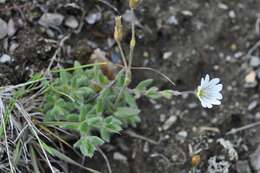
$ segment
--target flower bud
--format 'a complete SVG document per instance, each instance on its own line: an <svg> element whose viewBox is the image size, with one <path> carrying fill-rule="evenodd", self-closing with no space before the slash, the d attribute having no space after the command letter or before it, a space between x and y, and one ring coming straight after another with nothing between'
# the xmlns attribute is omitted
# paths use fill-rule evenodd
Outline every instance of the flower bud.
<svg viewBox="0 0 260 173"><path fill-rule="evenodd" d="M123 28L121 20L121 16L117 16L115 19L115 24L114 35L114 39L118 42L120 42L122 40L123 36Z"/></svg>
<svg viewBox="0 0 260 173"><path fill-rule="evenodd" d="M135 9L137 8L139 1L140 0L129 0L129 4L130 8Z"/></svg>

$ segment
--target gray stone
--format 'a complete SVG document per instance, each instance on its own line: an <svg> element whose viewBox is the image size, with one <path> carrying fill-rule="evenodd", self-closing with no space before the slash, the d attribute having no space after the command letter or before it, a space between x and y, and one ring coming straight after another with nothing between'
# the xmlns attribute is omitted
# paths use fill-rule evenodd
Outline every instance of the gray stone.
<svg viewBox="0 0 260 173"><path fill-rule="evenodd" d="M11 61L11 57L9 55L5 54L3 54L0 58L0 63L7 63Z"/></svg>
<svg viewBox="0 0 260 173"><path fill-rule="evenodd" d="M171 16L165 21L169 24L178 25L179 23L176 17L177 16L172 15L174 16Z"/></svg>
<svg viewBox="0 0 260 173"><path fill-rule="evenodd" d="M73 16L69 16L65 21L65 26L70 27L68 28L76 29L79 25L79 23L77 19Z"/></svg>
<svg viewBox="0 0 260 173"><path fill-rule="evenodd" d="M245 161L237 161L236 166L237 173L251 173L251 170L249 164L247 160L243 160Z"/></svg>
<svg viewBox="0 0 260 173"><path fill-rule="evenodd" d="M252 67L256 67L260 65L260 58L256 56L252 56L250 60L250 64Z"/></svg>
<svg viewBox="0 0 260 173"><path fill-rule="evenodd" d="M8 26L6 22L0 18L0 39L3 39L8 33Z"/></svg>
<svg viewBox="0 0 260 173"><path fill-rule="evenodd" d="M188 132L183 130L184 131L181 131L177 133L177 137L180 139L184 139L187 138L188 134Z"/></svg>
<svg viewBox="0 0 260 173"><path fill-rule="evenodd" d="M39 24L45 27L49 27L56 26L56 27L61 25L64 19L64 16L58 13L46 13L42 15L39 21Z"/></svg>
<svg viewBox="0 0 260 173"><path fill-rule="evenodd" d="M8 36L10 37L14 35L17 31L17 26L16 28L15 21L12 19L11 18L8 22Z"/></svg>
<svg viewBox="0 0 260 173"><path fill-rule="evenodd" d="M256 75L259 80L260 78L260 66L256 71Z"/></svg>
<svg viewBox="0 0 260 173"><path fill-rule="evenodd" d="M252 101L248 106L248 110L251 111L257 107L258 105L258 101L256 100Z"/></svg>
<svg viewBox="0 0 260 173"><path fill-rule="evenodd" d="M92 25L93 24L94 24L101 19L102 15L101 12L97 11L99 12L93 12L87 15L85 19L87 23Z"/></svg>
<svg viewBox="0 0 260 173"><path fill-rule="evenodd" d="M126 156L118 152L115 152L113 155L113 159L116 160L123 162L127 162L127 160L128 160Z"/></svg>
<svg viewBox="0 0 260 173"><path fill-rule="evenodd" d="M176 116L172 116L166 120L163 126L163 130L168 130L172 125L176 123L177 119L177 117Z"/></svg>
<svg viewBox="0 0 260 173"><path fill-rule="evenodd" d="M250 155L250 161L253 169L256 171L260 172L260 145L259 145L255 152Z"/></svg>

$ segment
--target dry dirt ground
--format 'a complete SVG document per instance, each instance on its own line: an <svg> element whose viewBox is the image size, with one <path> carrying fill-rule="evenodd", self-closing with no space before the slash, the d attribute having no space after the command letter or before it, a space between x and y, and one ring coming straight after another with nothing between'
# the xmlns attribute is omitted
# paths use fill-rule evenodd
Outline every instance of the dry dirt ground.
<svg viewBox="0 0 260 173"><path fill-rule="evenodd" d="M224 98L221 106L210 109L203 109L198 100L190 96L179 96L170 101L155 102L144 98L138 101L142 111L141 115L142 121L137 128L130 129L138 136L130 135L124 132L120 135L114 136L112 142L101 147L109 158L114 173L185 173L192 171L206 173L209 165L208 160L212 157L226 154L216 140L222 138L228 140L233 144L239 156L237 161L227 161L231 164L229 172L248 173L257 173L255 162L258 158L252 158L253 154L260 154L255 151L260 144L260 127L251 128L229 135L225 134L233 128L237 128L260 120L260 85L259 81L260 73L260 65L255 61L259 60L257 47L252 53L253 56L247 56L248 52L260 39L258 18L260 21L260 0L254 0L159 0L143 0L136 11L137 25L137 46L134 59L134 66L140 66L151 67L165 74L175 82L177 86L173 86L161 76L153 72L144 70L134 70L134 77L133 86L138 81L148 78L155 78L155 85L162 89L170 88L182 91L195 89L204 75L209 74L214 77L219 77L224 86L223 93ZM51 0L47 1L41 0L28 1L12 0L0 5L0 18L7 22L12 18L16 23L17 32L0 40L0 56L6 54L10 56L12 60L0 64L0 86L25 82L31 74L46 68L56 48L54 42L71 33L71 37L66 41L63 49L62 56L58 59L60 64L70 65L76 59L86 64L89 55L97 48L104 50L112 61L119 61L119 54L113 41L113 24L114 16L118 14L123 15L125 30L124 47L130 40L128 7L126 2L122 0L106 0L102 1L88 0ZM57 13L62 15L65 21L69 16L74 16L83 28L74 29L68 26L64 22L53 28L47 28L40 25L39 21L44 12ZM106 165L102 157L97 153L93 159L85 161L87 165L103 172L107 172ZM196 168L192 169L190 147L201 156L201 161ZM169 128L164 127L170 117L173 121ZM84 12L73 6L68 6L73 2L82 8ZM75 172L76 168L71 167L70 172ZM117 9L111 9L110 4ZM240 171L246 168L248 172ZM147 139L159 142L154 143Z"/></svg>

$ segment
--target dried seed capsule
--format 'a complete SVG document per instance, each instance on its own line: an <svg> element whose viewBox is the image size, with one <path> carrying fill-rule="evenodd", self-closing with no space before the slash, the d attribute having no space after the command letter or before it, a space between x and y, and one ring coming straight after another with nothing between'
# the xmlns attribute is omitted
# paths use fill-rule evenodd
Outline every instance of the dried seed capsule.
<svg viewBox="0 0 260 173"><path fill-rule="evenodd" d="M115 24L114 35L114 39L118 42L120 42L122 40L123 36L123 28L121 20L121 16L117 16L115 19Z"/></svg>
<svg viewBox="0 0 260 173"><path fill-rule="evenodd" d="M129 0L129 4L130 8L135 9L137 8L139 1L140 0Z"/></svg>

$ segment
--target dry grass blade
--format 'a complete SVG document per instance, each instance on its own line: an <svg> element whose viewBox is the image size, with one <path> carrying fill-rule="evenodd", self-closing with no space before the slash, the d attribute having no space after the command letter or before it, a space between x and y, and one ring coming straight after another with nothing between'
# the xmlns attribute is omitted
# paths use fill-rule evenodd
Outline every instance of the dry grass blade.
<svg viewBox="0 0 260 173"><path fill-rule="evenodd" d="M32 163L33 168L35 173L40 173L40 172L37 162L35 152L32 146L30 146L30 152Z"/></svg>
<svg viewBox="0 0 260 173"><path fill-rule="evenodd" d="M52 155L59 158L60 159L68 163L72 164L88 171L92 173L102 173L100 172L90 168L85 167L73 160L64 154L57 150L51 147L44 143L43 144L44 149L50 153Z"/></svg>

